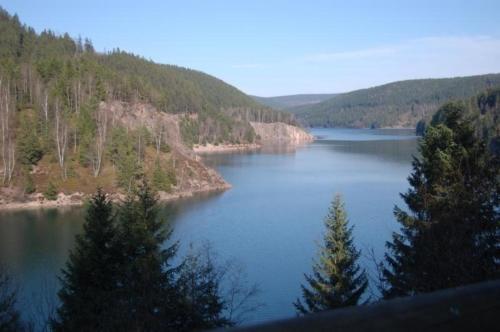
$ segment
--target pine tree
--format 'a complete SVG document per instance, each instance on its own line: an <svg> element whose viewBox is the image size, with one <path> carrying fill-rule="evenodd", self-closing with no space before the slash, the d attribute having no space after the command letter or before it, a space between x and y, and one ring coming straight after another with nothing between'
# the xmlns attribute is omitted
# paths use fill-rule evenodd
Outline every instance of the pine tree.
<svg viewBox="0 0 500 332"><path fill-rule="evenodd" d="M21 164L27 166L35 165L43 156L43 152L36 130L34 130L36 127L36 122L34 118L34 114L30 110L26 110L20 113L19 126L17 136L17 147L19 155L19 159Z"/></svg>
<svg viewBox="0 0 500 332"><path fill-rule="evenodd" d="M360 299L367 287L368 283L365 271L360 268L357 261L361 253L354 247L352 233L353 227L348 227L348 219L340 196L336 196L331 206L325 221L327 231L324 237L324 243L320 253L319 261L313 265L313 275L305 275L309 287L302 285L302 295L305 305L299 298L294 304L299 314L304 314L359 304Z"/></svg>
<svg viewBox="0 0 500 332"><path fill-rule="evenodd" d="M152 179L152 184L155 190L157 191L161 191L170 192L171 190L171 185L169 177L169 175L166 170L165 171L162 167L161 162L158 158L155 162L155 165L153 170Z"/></svg>
<svg viewBox="0 0 500 332"><path fill-rule="evenodd" d="M146 181L144 179L135 196L130 195L120 208L119 221L120 232L119 239L119 249L122 256L120 268L119 310L123 317L121 322L124 330L143 331L166 331L170 329L178 329L182 324L183 318L181 317L183 302L182 298L175 286L176 277L179 269L178 267L172 267L171 262L177 251L178 243L173 244L164 249L164 243L170 237L171 231L167 231L164 227L163 220L158 217L157 199Z"/></svg>
<svg viewBox="0 0 500 332"><path fill-rule="evenodd" d="M442 107L434 117L419 147L421 156L413 160L413 173L409 176L410 189L402 196L410 212L395 207L395 215L401 226L401 233L395 233L391 242L387 243L386 263L383 269L384 282L383 291L385 297L405 296L494 278L499 275L499 265L500 257L498 249L500 229L499 208L499 187L500 166L498 158L488 152L485 141L476 137L470 121L464 117L465 107L461 104L449 104Z"/></svg>
<svg viewBox="0 0 500 332"><path fill-rule="evenodd" d="M112 315L116 307L117 272L116 268L117 264L116 238L117 232L113 214L112 204L100 189L91 199L86 213L83 234L77 236L75 249L71 252L66 267L62 272L61 282L62 287L58 295L61 303L57 313L57 318L51 323L55 331L103 331L114 330L116 316Z"/></svg>

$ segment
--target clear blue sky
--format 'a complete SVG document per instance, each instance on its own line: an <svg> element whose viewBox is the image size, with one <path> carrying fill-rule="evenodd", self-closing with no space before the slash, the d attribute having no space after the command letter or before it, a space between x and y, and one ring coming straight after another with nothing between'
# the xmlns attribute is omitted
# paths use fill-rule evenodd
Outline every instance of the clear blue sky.
<svg viewBox="0 0 500 332"><path fill-rule="evenodd" d="M248 93L266 96L300 93L342 92L397 80L413 78L458 76L500 72L500 0L483 1L479 0L457 1L439 0L359 1L355 0L333 1L259 1L178 0L174 1L122 1L5 0L0 4L11 13L17 13L22 21L40 31L47 28L59 33L67 32L73 36L89 37L99 52L118 47L161 63L174 64L200 70L218 77Z"/></svg>

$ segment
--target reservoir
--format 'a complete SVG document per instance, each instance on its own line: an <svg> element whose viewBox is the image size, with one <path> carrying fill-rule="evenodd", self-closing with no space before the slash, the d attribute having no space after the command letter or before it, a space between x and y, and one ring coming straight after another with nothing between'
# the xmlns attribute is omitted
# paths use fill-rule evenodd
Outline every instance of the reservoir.
<svg viewBox="0 0 500 332"><path fill-rule="evenodd" d="M314 143L295 149L279 146L270 147L254 152L214 154L203 156L205 163L217 169L233 187L225 192L198 196L168 204L162 211L173 227L172 239L180 242L179 258L185 253L191 243L196 248L208 242L221 260L229 259L243 267L249 282L258 284L260 291L256 299L262 306L248 317L247 323L289 317L296 314L292 303L301 294L300 286L304 281L303 273L309 273L324 231L323 219L335 194L342 194L351 223L354 227L355 244L362 252L361 265L375 278L373 261L370 252L378 259L383 257L385 243L398 228L392 212L395 205L403 206L399 194L408 188L407 177L410 173L412 156L417 152L417 141L412 130L312 129L311 133L317 137ZM74 243L74 236L81 231L84 214L81 208L0 212L0 260L14 277L19 288L19 306L25 317L30 319L40 317L52 309L43 304L57 292L57 275L63 266ZM370 278L371 288L368 295L377 296L375 279Z"/></svg>

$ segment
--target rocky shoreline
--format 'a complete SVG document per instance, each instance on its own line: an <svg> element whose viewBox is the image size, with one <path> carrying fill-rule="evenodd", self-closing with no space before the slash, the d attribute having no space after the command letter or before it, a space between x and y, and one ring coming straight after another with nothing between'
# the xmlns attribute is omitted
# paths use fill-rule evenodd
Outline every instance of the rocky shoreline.
<svg viewBox="0 0 500 332"><path fill-rule="evenodd" d="M14 210L39 209L52 208L67 207L82 206L90 196L90 195L78 192L70 194L58 193L56 200L48 200L40 193L28 195L25 201L14 201L4 202L0 201L0 210ZM232 185L225 183L210 187L199 188L188 191L182 191L170 193L160 191L158 194L158 202L167 202L179 199L192 197L198 194L221 192L230 189ZM120 193L108 194L112 202L117 203L121 202L125 199L125 195Z"/></svg>
<svg viewBox="0 0 500 332"><path fill-rule="evenodd" d="M250 122L251 125L259 138L258 143L234 144L210 144L201 145L197 144L193 146L192 150L198 154L226 153L235 152L240 152L258 150L264 147L274 145L285 145L291 147L298 147L314 141L314 137L303 129L299 127L293 126L283 123L278 122L274 123L264 123Z"/></svg>
<svg viewBox="0 0 500 332"><path fill-rule="evenodd" d="M192 150L196 153L203 154L220 153L229 152L248 151L257 150L263 147L259 144L255 143L249 144L222 144L216 145L212 144L200 145L194 145Z"/></svg>

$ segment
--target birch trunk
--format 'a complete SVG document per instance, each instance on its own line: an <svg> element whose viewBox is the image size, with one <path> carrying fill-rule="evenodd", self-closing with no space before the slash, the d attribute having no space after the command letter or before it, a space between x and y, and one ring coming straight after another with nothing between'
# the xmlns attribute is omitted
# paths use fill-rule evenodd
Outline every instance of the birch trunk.
<svg viewBox="0 0 500 332"><path fill-rule="evenodd" d="M55 109L55 122L56 127L55 134L56 146L59 164L62 172L62 176L65 181L67 177L65 165L65 157L67 145L68 137L67 133L68 127L59 107L59 102L60 101L56 100Z"/></svg>
<svg viewBox="0 0 500 332"><path fill-rule="evenodd" d="M104 108L100 110L98 107L96 114L96 120L97 134L95 148L96 148L95 155L93 162L93 171L94 177L98 176L100 172L102 163L102 159L104 152L107 134L107 123L108 121L107 112Z"/></svg>

